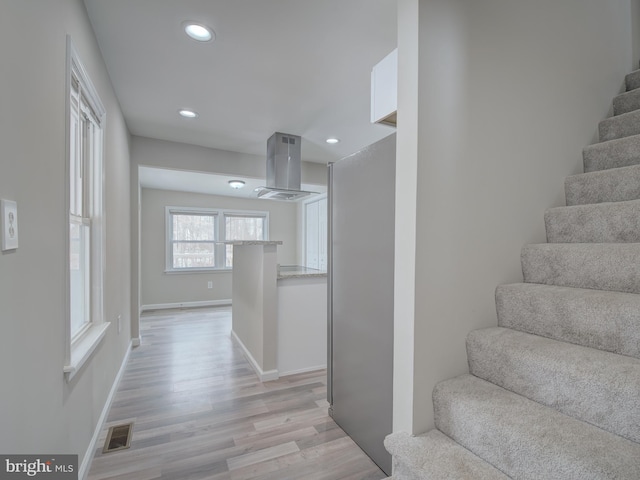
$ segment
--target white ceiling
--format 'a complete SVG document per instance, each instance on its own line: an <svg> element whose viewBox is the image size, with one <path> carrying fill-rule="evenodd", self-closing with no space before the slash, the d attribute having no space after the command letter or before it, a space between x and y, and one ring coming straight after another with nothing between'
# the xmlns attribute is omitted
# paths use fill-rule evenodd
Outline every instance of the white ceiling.
<svg viewBox="0 0 640 480"><path fill-rule="evenodd" d="M370 124L369 120L371 67L396 47L396 0L84 0L112 81L130 131L136 135L260 155L266 155L266 140L276 131L303 136L302 160L324 163L340 159L390 134L390 127ZM198 43L186 37L181 25L186 19L209 25L217 34L214 42ZM185 119L176 114L180 108L192 108L199 113L198 119ZM329 136L337 136L342 141L334 146L324 143Z"/></svg>
<svg viewBox="0 0 640 480"><path fill-rule="evenodd" d="M256 198L257 194L254 190L265 185L265 179L213 174L140 166L139 171L139 182L144 187L165 190L183 191L214 195L220 195L244 198ZM328 187L319 185L302 184L301 189L305 191L316 192L320 194L326 193ZM232 189L227 182L241 178L246 183L242 189Z"/></svg>

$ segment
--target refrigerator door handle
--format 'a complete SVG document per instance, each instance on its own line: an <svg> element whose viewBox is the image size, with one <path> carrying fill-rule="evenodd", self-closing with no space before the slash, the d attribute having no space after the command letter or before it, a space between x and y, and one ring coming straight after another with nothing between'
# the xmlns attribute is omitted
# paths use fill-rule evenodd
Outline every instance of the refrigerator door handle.
<svg viewBox="0 0 640 480"><path fill-rule="evenodd" d="M333 283L332 273L333 267L333 247L332 249L333 224L333 161L328 164L328 176L327 183L328 187L327 204L327 400L329 404L329 414L332 415L333 397L333 386L332 384L333 376Z"/></svg>

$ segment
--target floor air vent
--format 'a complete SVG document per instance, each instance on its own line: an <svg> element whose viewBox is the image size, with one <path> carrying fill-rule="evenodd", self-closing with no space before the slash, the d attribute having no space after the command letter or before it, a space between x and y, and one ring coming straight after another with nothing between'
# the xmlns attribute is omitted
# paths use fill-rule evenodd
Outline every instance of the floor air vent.
<svg viewBox="0 0 640 480"><path fill-rule="evenodd" d="M109 430L107 436L103 450L103 453L108 453L129 448L130 445L133 422L130 423L112 426Z"/></svg>

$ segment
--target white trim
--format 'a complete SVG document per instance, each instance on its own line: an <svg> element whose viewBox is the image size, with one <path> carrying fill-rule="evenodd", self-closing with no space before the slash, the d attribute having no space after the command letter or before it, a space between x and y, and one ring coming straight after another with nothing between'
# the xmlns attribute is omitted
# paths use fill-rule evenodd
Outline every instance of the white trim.
<svg viewBox="0 0 640 480"><path fill-rule="evenodd" d="M67 35L67 51L68 57L67 68L69 75L73 70L84 87L83 90L97 118L98 123L102 123L106 114L106 110L98 95L97 90L91 80L83 64L80 59L80 56L71 39L71 35ZM72 80L68 77L69 82Z"/></svg>
<svg viewBox="0 0 640 480"><path fill-rule="evenodd" d="M151 310L173 309L178 308L191 308L213 306L229 306L233 303L231 299L220 299L222 300L199 301L177 303L150 304L141 306L141 312Z"/></svg>
<svg viewBox="0 0 640 480"><path fill-rule="evenodd" d="M111 322L104 322L106 323L93 324L83 336L76 342L72 345L70 361L63 367L63 371L66 377L67 381L71 381L91 356L104 337Z"/></svg>
<svg viewBox="0 0 640 480"><path fill-rule="evenodd" d="M261 382L276 380L280 377L279 373L277 369L265 371L264 372L257 362L248 349L233 330L231 330L231 339L242 349L243 353L253 369L259 378Z"/></svg>
<svg viewBox="0 0 640 480"><path fill-rule="evenodd" d="M141 345L141 338L132 338L131 341L133 347L137 347Z"/></svg>
<svg viewBox="0 0 640 480"><path fill-rule="evenodd" d="M94 433L83 458L81 465L79 466L78 477L79 480L84 480L88 473L94 454L97 442L108 416L114 398L125 370L132 349L133 341L131 341L125 354L119 370L117 374L99 418Z"/></svg>
<svg viewBox="0 0 640 480"><path fill-rule="evenodd" d="M315 371L324 370L328 367L327 366L326 364L318 366L303 368L304 369L299 369L280 373L279 376L282 377L299 374L311 372Z"/></svg>

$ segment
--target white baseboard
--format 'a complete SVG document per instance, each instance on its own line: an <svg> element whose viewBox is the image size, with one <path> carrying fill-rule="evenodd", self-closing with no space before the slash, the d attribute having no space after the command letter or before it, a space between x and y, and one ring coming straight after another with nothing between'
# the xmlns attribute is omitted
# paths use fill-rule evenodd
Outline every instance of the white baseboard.
<svg viewBox="0 0 640 480"><path fill-rule="evenodd" d="M178 303L172 303L156 304L142 305L140 308L141 312L152 310L172 309L181 308L193 308L197 307L220 306L230 306L232 303L231 299L220 299L222 300L199 301L186 302Z"/></svg>
<svg viewBox="0 0 640 480"><path fill-rule="evenodd" d="M94 454L97 442L109 413L112 403L125 370L132 348L133 340L130 342L120 367L110 391L98 421L92 438L86 451L79 469L78 474L78 480L84 480L89 472L90 467Z"/></svg>
<svg viewBox="0 0 640 480"><path fill-rule="evenodd" d="M261 382L264 382L273 380L277 380L280 376L277 369L265 371L263 371L251 353L234 331L232 329L231 334L232 340L241 348L245 356L253 369L258 376Z"/></svg>
<svg viewBox="0 0 640 480"><path fill-rule="evenodd" d="M293 371L280 372L279 376L282 377L299 374L311 372L316 371L323 370L327 368L327 364L323 364L325 365L314 366L301 369L291 370Z"/></svg>

